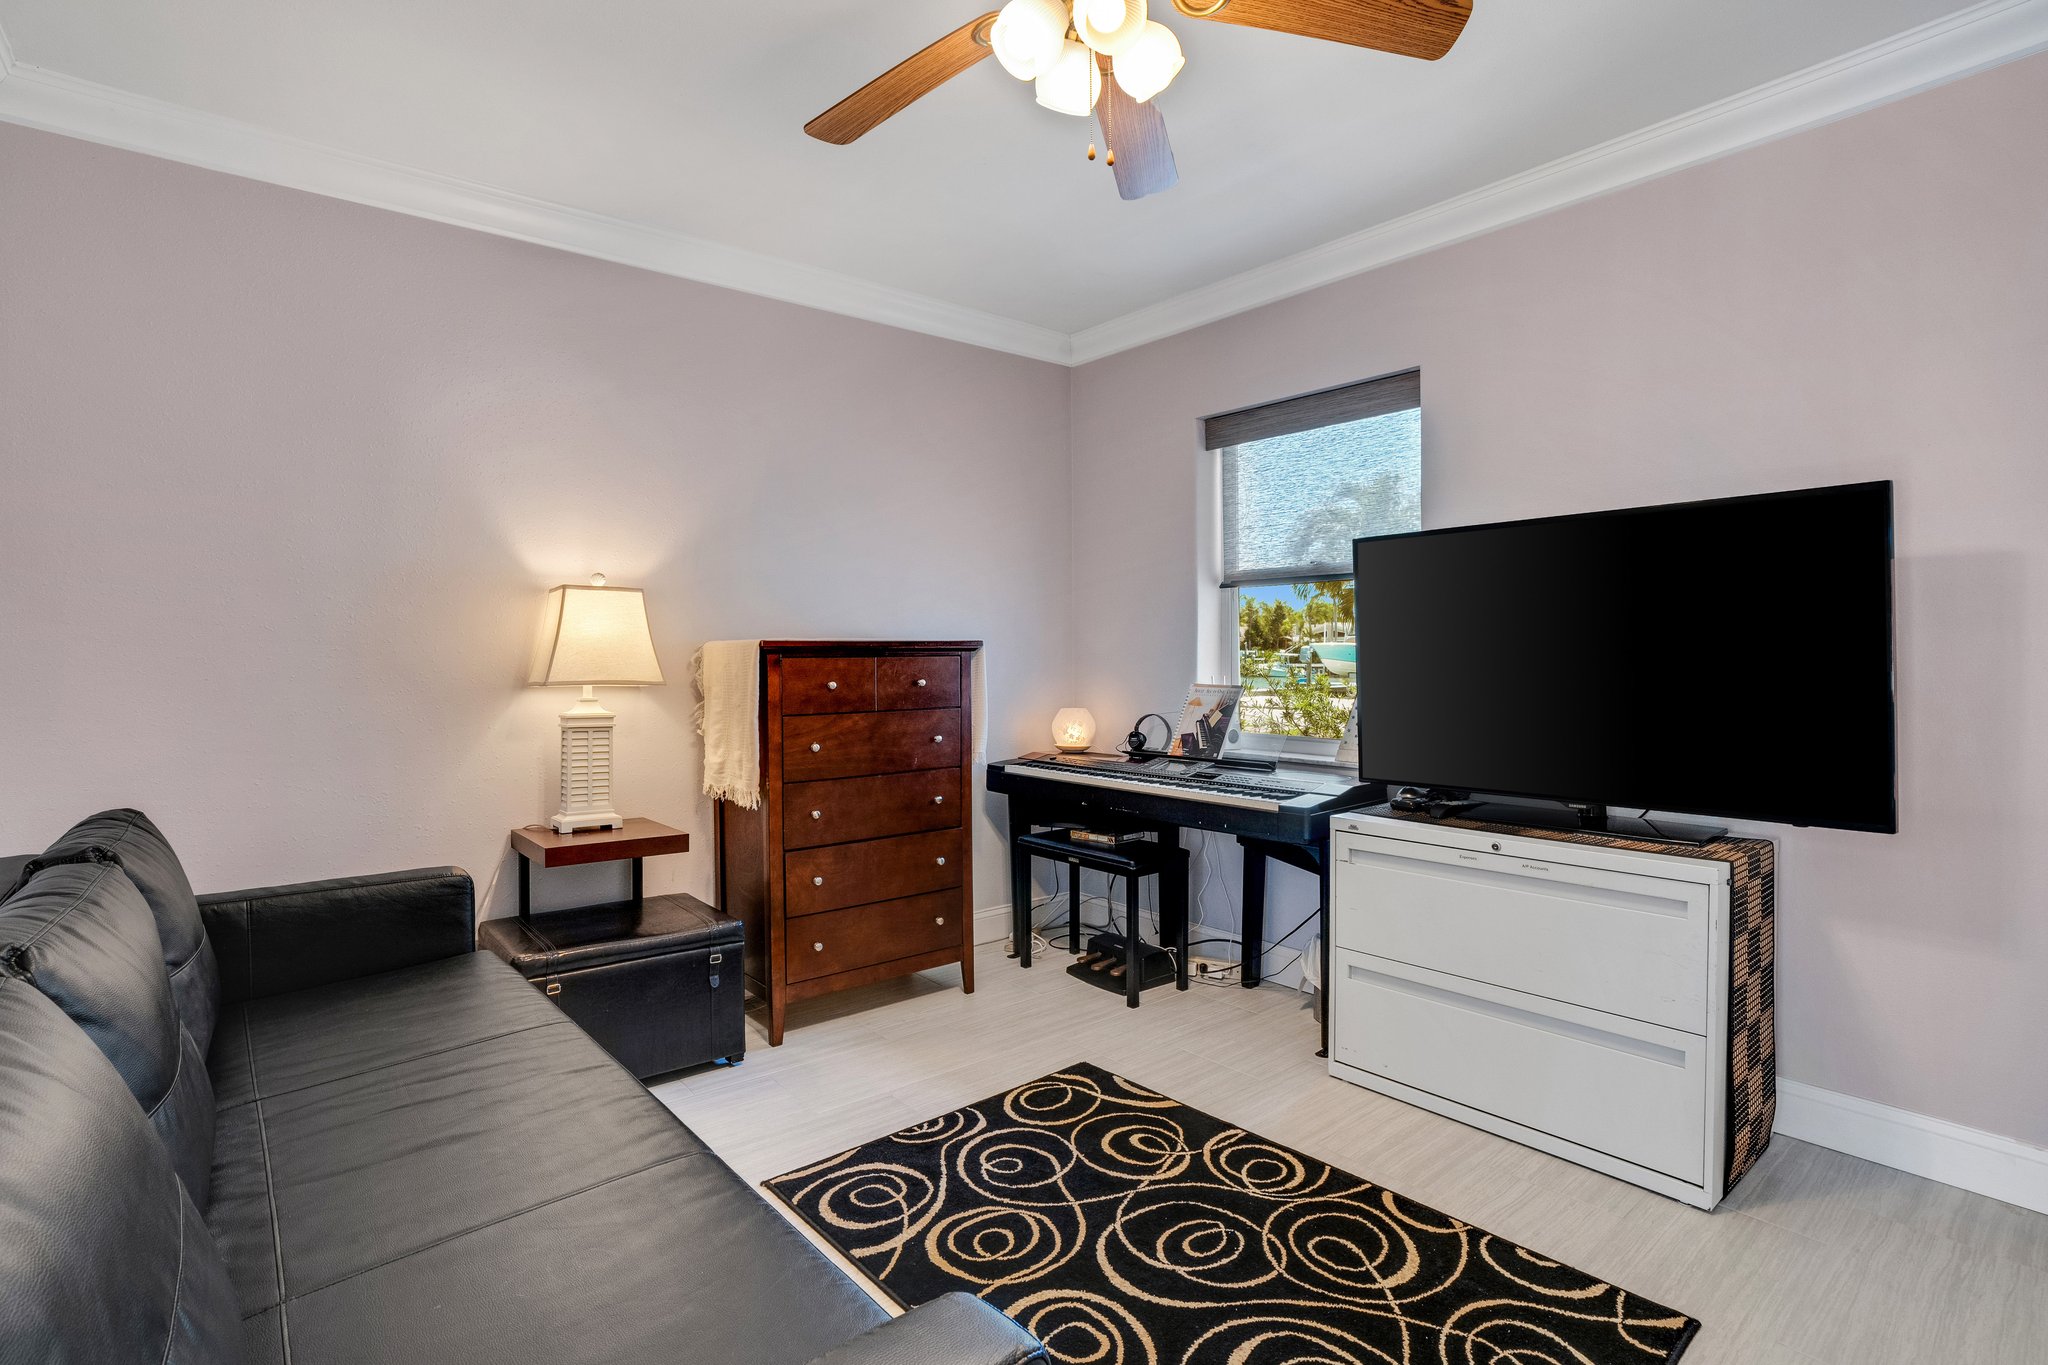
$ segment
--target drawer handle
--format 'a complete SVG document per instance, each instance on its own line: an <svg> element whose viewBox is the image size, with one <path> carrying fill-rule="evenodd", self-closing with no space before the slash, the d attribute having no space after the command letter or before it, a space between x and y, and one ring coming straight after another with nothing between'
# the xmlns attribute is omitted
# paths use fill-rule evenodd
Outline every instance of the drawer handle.
<svg viewBox="0 0 2048 1365"><path fill-rule="evenodd" d="M812 880L813 886L822 886L824 879L820 876L813 876Z"/></svg>
<svg viewBox="0 0 2048 1365"><path fill-rule="evenodd" d="M945 919L942 915L938 917L935 917L935 924L942 927L945 923Z"/></svg>
<svg viewBox="0 0 2048 1365"><path fill-rule="evenodd" d="M927 686L927 680L923 678L918 678L916 681L916 686L922 688Z"/></svg>
<svg viewBox="0 0 2048 1365"><path fill-rule="evenodd" d="M812 742L809 747L811 752L815 753L820 752L822 747L820 743Z"/></svg>
<svg viewBox="0 0 2048 1365"><path fill-rule="evenodd" d="M944 739L943 734L933 735L933 743L943 743Z"/></svg>
<svg viewBox="0 0 2048 1365"><path fill-rule="evenodd" d="M822 952L824 949L822 942L814 942L813 947L815 952Z"/></svg>
<svg viewBox="0 0 2048 1365"><path fill-rule="evenodd" d="M943 867L946 863L946 859L943 855L936 858L936 864Z"/></svg>
<svg viewBox="0 0 2048 1365"><path fill-rule="evenodd" d="M830 691L836 691L839 685L836 680L830 680L827 684L827 689Z"/></svg>
<svg viewBox="0 0 2048 1365"><path fill-rule="evenodd" d="M822 812L819 810L811 810L810 816L814 821L822 819Z"/></svg>
<svg viewBox="0 0 2048 1365"><path fill-rule="evenodd" d="M938 805L942 805L944 801L944 795L937 795L933 797L933 804Z"/></svg>

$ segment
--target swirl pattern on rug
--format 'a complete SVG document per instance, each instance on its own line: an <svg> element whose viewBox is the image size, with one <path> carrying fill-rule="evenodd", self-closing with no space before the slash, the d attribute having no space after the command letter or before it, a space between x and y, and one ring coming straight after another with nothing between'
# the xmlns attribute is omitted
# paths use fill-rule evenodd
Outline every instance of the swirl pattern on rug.
<svg viewBox="0 0 2048 1365"><path fill-rule="evenodd" d="M958 1289L977 1294L1027 1327L1066 1365L1647 1365L1676 1361L1698 1328L1697 1321L1088 1064L1080 1064L769 1181L766 1186L906 1307Z"/></svg>

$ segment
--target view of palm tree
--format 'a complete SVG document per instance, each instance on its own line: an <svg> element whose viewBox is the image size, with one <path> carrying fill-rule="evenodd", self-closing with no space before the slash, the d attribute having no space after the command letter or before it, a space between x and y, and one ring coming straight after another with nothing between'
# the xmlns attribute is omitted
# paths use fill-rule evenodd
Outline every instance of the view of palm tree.
<svg viewBox="0 0 2048 1365"><path fill-rule="evenodd" d="M1355 586L1349 579L1239 589L1239 680L1246 689L1240 712L1241 727L1248 732L1339 739L1355 702L1357 653L1353 632Z"/></svg>

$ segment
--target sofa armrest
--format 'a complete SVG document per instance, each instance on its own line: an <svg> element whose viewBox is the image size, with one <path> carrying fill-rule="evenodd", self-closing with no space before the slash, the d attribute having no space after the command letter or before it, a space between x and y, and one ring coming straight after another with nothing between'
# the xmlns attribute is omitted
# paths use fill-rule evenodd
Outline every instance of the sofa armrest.
<svg viewBox="0 0 2048 1365"><path fill-rule="evenodd" d="M1049 1359L1043 1347L1031 1334L984 1301L962 1292L951 1292L880 1325L815 1360L812 1365L1037 1365Z"/></svg>
<svg viewBox="0 0 2048 1365"><path fill-rule="evenodd" d="M475 951L475 901L472 879L459 867L439 867L200 896L202 918L218 961L223 998L228 1002L258 998L402 968Z"/></svg>

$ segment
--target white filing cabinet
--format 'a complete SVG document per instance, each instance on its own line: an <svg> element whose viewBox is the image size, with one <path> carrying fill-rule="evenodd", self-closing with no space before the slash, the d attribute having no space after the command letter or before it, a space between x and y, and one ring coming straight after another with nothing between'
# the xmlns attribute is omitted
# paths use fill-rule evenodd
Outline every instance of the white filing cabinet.
<svg viewBox="0 0 2048 1365"><path fill-rule="evenodd" d="M1707 1209L1714 1206L1767 1142L1775 1061L1769 1054L1769 843L1729 840L1753 864L1700 850L1648 852L1619 840L1562 839L1366 814L1334 818L1331 837L1329 1014L1331 1074ZM1760 848L1762 887L1745 886L1746 909L1762 916L1763 976L1744 987L1752 1015L1761 1008L1765 1079L1731 1066L1731 886L1737 874L1754 877ZM1768 1083L1762 1112L1730 1121L1732 1097ZM1755 1021L1745 1030L1744 1067L1758 1065ZM1731 1159L1731 1141L1743 1146L1739 1168Z"/></svg>

